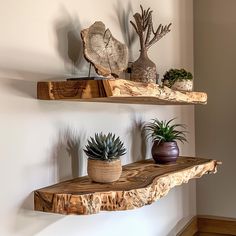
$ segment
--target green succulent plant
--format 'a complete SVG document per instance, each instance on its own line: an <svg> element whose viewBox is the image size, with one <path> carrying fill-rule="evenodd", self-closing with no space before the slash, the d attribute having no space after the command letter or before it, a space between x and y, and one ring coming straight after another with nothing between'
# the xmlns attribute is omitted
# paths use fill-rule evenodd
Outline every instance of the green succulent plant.
<svg viewBox="0 0 236 236"><path fill-rule="evenodd" d="M157 119L153 119L151 122L147 123L144 127L144 129L147 133L147 138L151 138L153 142L158 142L158 144L162 142L171 142L176 141L178 140L182 142L182 143L187 141L186 137L185 136L186 131L180 130L177 129L180 128L180 127L184 129L185 129L185 126L182 124L173 124L172 126L171 122L176 119L172 119L168 121L161 121Z"/></svg>
<svg viewBox="0 0 236 236"><path fill-rule="evenodd" d="M126 149L118 136L117 139L114 133L114 136L112 133L108 133L108 135L101 133L100 134L96 133L94 138L90 137L90 140L88 140L88 144L86 145L86 149L84 149L84 151L88 157L88 158L96 160L110 161L118 159L123 155L126 153Z"/></svg>
<svg viewBox="0 0 236 236"><path fill-rule="evenodd" d="M181 81L186 80L193 80L193 76L191 72L186 71L185 69L171 69L165 73L163 77L165 77L161 80L164 82L164 81L168 81L168 85L167 83L166 85L171 88L173 85L177 80Z"/></svg>

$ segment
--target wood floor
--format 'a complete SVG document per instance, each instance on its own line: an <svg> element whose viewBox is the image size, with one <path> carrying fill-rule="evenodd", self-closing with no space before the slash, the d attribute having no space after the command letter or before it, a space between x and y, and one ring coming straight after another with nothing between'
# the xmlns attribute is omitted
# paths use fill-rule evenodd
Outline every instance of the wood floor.
<svg viewBox="0 0 236 236"><path fill-rule="evenodd" d="M229 236L236 235L236 219L220 217L206 216L196 216L191 220L177 236Z"/></svg>

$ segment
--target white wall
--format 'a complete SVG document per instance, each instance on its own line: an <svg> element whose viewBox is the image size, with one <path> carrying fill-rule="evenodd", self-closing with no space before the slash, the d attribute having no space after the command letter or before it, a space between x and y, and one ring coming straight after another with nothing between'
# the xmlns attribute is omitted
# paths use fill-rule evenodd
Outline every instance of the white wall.
<svg viewBox="0 0 236 236"><path fill-rule="evenodd" d="M199 180L197 186L197 205L198 213L202 214L229 217L236 217L236 206L235 202L236 196L235 182L236 176L235 165L236 167L235 149L235 138L236 128L235 124L236 114L236 97L235 93L236 81L236 72L235 68L236 62L236 17L235 13L236 5L236 0L200 0L194 1L195 27L195 32L194 36L195 44L195 84L199 90L205 90L209 96L207 107L196 107L196 149L197 155L201 155L223 161L223 165L219 167L218 174Z"/></svg>
<svg viewBox="0 0 236 236"><path fill-rule="evenodd" d="M81 53L80 29L87 27L95 21L100 20L104 21L116 37L123 41L122 32L124 26L119 25L118 16L124 13L130 18L133 13L128 10L139 11L139 2L133 0L129 2L105 0L93 1L72 0L60 1L0 0L0 11L0 143L0 184L1 188L0 235L19 235L23 236L32 235L137 235L158 236L175 235L179 228L192 216L196 214L195 203L195 182L173 189L168 196L154 204L133 211L104 213L88 216L64 216L37 212L33 212L33 191L37 189L57 182L72 177L71 162L73 162L73 176L86 174L86 158L82 151L87 138L95 132L114 132L121 136L128 149L128 153L122 160L124 164L146 157L150 157L150 143L145 151L141 144L139 123L155 117L162 119L168 119L178 117L177 121L188 125L189 131L188 137L189 143L181 147L182 155L194 155L195 150L193 106L162 106L106 104L52 101L42 101L36 100L36 81L42 80L59 79L75 73L79 75L86 75L88 66L84 61L74 66L72 62L77 60ZM160 21L164 23L173 22L173 31L150 50L150 56L157 64L160 75L171 67L183 67L193 71L193 37L192 0L149 0L144 3L144 7L151 7L154 11L154 21L156 25ZM137 41L132 46L132 58L138 58L138 46Z"/></svg>

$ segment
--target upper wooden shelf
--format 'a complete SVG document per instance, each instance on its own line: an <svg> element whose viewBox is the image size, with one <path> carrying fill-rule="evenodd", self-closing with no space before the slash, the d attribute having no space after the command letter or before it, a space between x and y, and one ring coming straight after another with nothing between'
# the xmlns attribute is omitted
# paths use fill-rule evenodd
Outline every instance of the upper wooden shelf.
<svg viewBox="0 0 236 236"><path fill-rule="evenodd" d="M37 87L37 95L38 99L47 100L73 100L91 102L100 102L119 103L142 104L170 105L177 104L207 104L207 94L202 92L183 92L172 90L167 87L162 87L156 84L150 83L149 84L118 79L116 80L78 80L56 81L38 82Z"/></svg>
<svg viewBox="0 0 236 236"><path fill-rule="evenodd" d="M82 215L98 213L100 211L106 211L127 210L141 207L150 204L164 196L168 193L170 189L183 183L187 183L191 178L198 178L207 173L216 173L218 161L199 158L185 157L180 157L176 164L166 165L156 165L153 160L145 160L124 166L121 178L117 182L106 184L95 183L90 180L88 176L81 177L41 189L34 191L34 198L35 210L54 213L65 214L75 214Z"/></svg>

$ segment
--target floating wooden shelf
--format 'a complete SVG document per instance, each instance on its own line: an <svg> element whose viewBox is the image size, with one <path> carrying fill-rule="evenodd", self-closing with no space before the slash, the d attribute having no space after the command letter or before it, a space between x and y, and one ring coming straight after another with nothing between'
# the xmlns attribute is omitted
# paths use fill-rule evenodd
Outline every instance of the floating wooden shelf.
<svg viewBox="0 0 236 236"><path fill-rule="evenodd" d="M37 95L38 99L47 100L73 100L89 102L99 102L120 103L143 104L156 104L160 105L183 104L207 104L207 94L202 92L183 92L172 90L167 87L162 87L156 84L150 83L149 84L119 79L116 80L74 80L60 81L38 82L37 89Z"/></svg>
<svg viewBox="0 0 236 236"><path fill-rule="evenodd" d="M35 210L54 213L65 214L75 214L82 215L98 213L100 211L107 211L126 210L138 208L150 204L164 196L175 186L185 183L194 178L198 178L207 173L216 173L218 162L214 160L186 157L179 157L177 164L165 165L156 165L153 160L146 160L123 166L123 170L121 178L116 182L109 184L102 184L91 182L87 176L74 179L41 189L35 191L34 196Z"/></svg>

